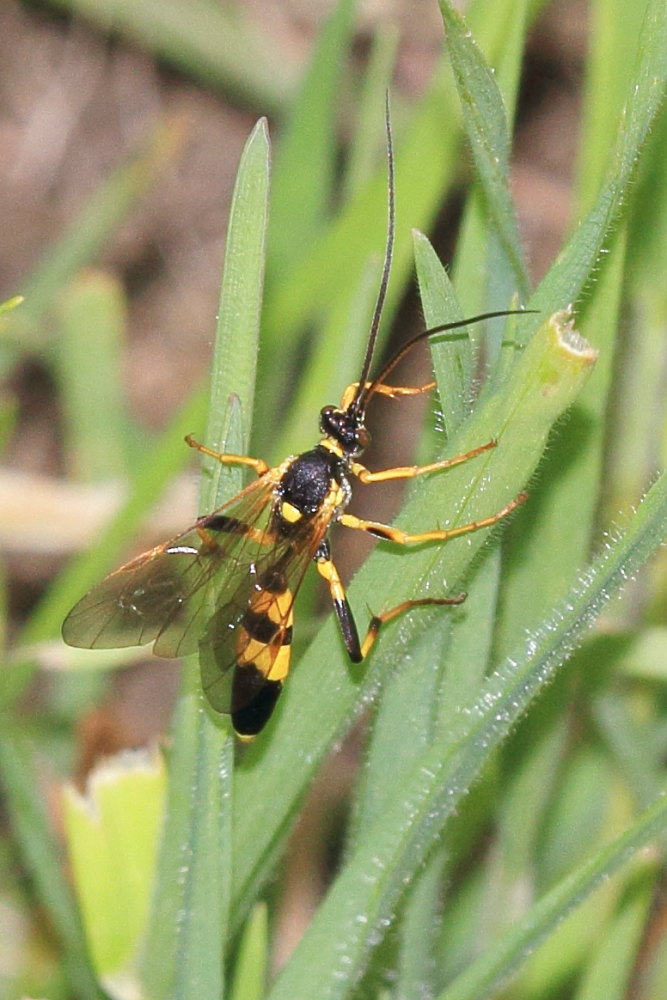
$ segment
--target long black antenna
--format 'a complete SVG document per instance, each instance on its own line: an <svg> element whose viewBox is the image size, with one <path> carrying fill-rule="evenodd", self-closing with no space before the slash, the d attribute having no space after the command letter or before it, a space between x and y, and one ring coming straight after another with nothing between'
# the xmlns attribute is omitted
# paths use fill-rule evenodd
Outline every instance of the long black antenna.
<svg viewBox="0 0 667 1000"><path fill-rule="evenodd" d="M420 332L407 341L399 350L385 365L380 372L366 388L364 402L372 395L394 368L416 344L436 334L453 330L494 318L516 315L525 315L539 312L538 310L526 309L508 310L493 311L458 320L448 322Z"/></svg>
<svg viewBox="0 0 667 1000"><path fill-rule="evenodd" d="M386 248L381 280L376 301L364 360L357 390L348 408L349 411L362 411L367 394L366 385L370 371L382 313L385 302L393 255L395 232L395 190L393 145L390 112L389 90L385 94L385 120L388 174L388 222Z"/></svg>

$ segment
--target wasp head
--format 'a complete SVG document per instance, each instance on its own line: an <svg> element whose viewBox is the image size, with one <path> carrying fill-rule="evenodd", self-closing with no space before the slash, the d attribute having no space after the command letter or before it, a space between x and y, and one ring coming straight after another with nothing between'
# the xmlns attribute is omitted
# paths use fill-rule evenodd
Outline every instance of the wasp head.
<svg viewBox="0 0 667 1000"><path fill-rule="evenodd" d="M324 435L334 440L341 448L344 454L350 457L357 456L366 449L370 441L370 436L364 424L364 415L362 411L352 405L346 409L341 409L330 405L323 408L320 413L320 429Z"/></svg>

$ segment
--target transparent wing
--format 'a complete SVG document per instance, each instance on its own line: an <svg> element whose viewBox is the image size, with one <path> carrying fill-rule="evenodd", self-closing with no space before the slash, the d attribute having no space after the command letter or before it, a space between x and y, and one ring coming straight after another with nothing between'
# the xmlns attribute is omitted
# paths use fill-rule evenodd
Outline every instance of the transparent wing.
<svg viewBox="0 0 667 1000"><path fill-rule="evenodd" d="M225 595L201 634L199 645L202 688L215 711L235 713L262 698L263 692L281 685L289 670L294 601L306 571L329 524L328 517L315 516L294 529L288 538L281 538L270 551L258 553L256 559L246 565L245 576L236 579L234 591Z"/></svg>
<svg viewBox="0 0 667 1000"><path fill-rule="evenodd" d="M155 642L154 651L157 655L172 657L194 652L207 620L247 576L248 565L271 550L275 541L268 530L273 504L274 479L267 475L253 483L229 502L181 535L144 553L111 574L90 590L75 606L64 621L62 632L65 642L73 646L98 649L124 647Z"/></svg>

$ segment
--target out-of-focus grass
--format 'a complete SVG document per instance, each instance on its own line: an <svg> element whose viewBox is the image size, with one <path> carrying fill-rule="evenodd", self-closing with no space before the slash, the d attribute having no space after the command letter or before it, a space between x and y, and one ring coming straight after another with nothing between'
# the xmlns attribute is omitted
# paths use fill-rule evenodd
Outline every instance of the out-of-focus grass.
<svg viewBox="0 0 667 1000"><path fill-rule="evenodd" d="M441 338L432 351L448 440L429 432L430 450L454 453L496 437L498 448L465 466L415 484L399 520L406 529L460 523L498 510L527 483L530 495L497 546L480 535L400 554L381 544L349 588L358 617L421 593L469 592L466 604L455 610L414 613L388 628L364 669L350 668L330 617L298 664L273 720L235 768L227 727L203 710L194 665L189 663L167 760L170 784L152 919L141 963L132 965L153 996L231 995L235 997L317 997L437 995L447 1000L496 996L510 975L517 998L547 998L558 987L574 997L659 996L667 961L659 938L661 854L628 861L666 831L667 809L658 796L664 777L665 572L643 568L663 540L667 523L667 486L657 470L665 449L665 414L658 372L665 370L663 269L667 239L663 154L667 126L660 110L667 76L667 16L662 1L594 3L572 236L539 287L531 294L508 185L509 147L525 35L539 4L478 0L469 5L466 22L442 0L453 77L440 67L425 97L414 107L395 105L398 219L397 253L385 321L388 325L415 259L426 321L439 324L473 310L510 307L518 298L541 313L471 330L469 339ZM317 413L359 369L386 219L385 168L381 153L382 96L390 74L391 40L381 43L364 85L364 121L380 123L353 136L349 173L340 189L335 180L335 121L354 4L337 7L275 145L274 222L266 219L268 150L262 126L247 147L232 215L206 440L212 447L252 448L272 458L310 443ZM334 881L304 939L266 994L262 988L270 939L256 904L319 763L365 705L373 706L366 760L355 794L347 850ZM20 700L36 664L18 648L3 687L0 766L18 851L33 871L31 895L49 914L65 972L52 996L96 995L82 931L54 834L33 795L36 755L73 742L49 703L26 723ZM136 466L126 458L144 442L119 403L115 378L102 383L79 324L90 294L110 372L123 350L119 301L108 285L69 280L99 238L66 255L75 264L33 279L39 311L52 310L51 293L69 287L56 315L65 332L55 366L84 476ZM131 499L91 552L62 574L21 634L27 644L56 638L59 619L82 590L107 570L170 476L188 457L178 438L188 430L204 437L206 397L196 393L133 475ZM477 168L450 280L419 229L427 230L456 174L463 133ZM235 486L207 464L201 500L208 509ZM100 456L81 431L95 427L104 406L110 445ZM593 352L553 313L574 302L577 328L600 356L589 380ZM595 616L629 578L640 575L626 599L607 607L608 634ZM143 7L142 39L156 38L166 16ZM266 280L257 394L253 389L265 251ZM296 364L313 323L320 331L303 367ZM188 54L206 74L206 54L190 34Z"/></svg>

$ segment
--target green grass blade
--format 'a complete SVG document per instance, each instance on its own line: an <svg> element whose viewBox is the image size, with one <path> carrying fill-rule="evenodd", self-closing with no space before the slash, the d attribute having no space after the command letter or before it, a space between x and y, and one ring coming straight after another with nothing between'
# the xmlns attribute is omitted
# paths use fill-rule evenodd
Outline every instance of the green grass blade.
<svg viewBox="0 0 667 1000"><path fill-rule="evenodd" d="M81 481L101 481L126 476L128 462L123 445L126 427L126 417L122 385L121 360L126 321L126 305L120 285L115 279L99 272L87 272L74 280L63 293L60 305L60 334L56 339L58 374L64 399L63 410L67 455L71 457L73 477Z"/></svg>
<svg viewBox="0 0 667 1000"><path fill-rule="evenodd" d="M410 779L403 783L347 864L332 888L287 967L279 977L270 995L271 1000L308 997L313 967L318 969L318 994L324 1000L342 997L363 966L370 943L375 939L445 823L501 741L506 737L530 701L541 691L567 657L574 643L605 603L661 543L667 529L667 476L663 476L648 494L622 537L583 572L557 609L488 680L475 703L459 715L444 740L439 740L422 755ZM614 850L620 860L626 859L629 852L666 829L667 807L662 799L640 823L640 833L635 842L633 829ZM598 881L613 862L607 857Z"/></svg>
<svg viewBox="0 0 667 1000"><path fill-rule="evenodd" d="M41 784L35 768L33 747L16 725L5 716L0 731L0 769L8 813L35 890L41 904L51 920L55 935L61 946L65 971L74 994L82 1000L101 1000L102 995L89 964L83 930L71 889L66 880L62 864L63 859L57 849L54 835L47 818L44 803L35 793Z"/></svg>
<svg viewBox="0 0 667 1000"><path fill-rule="evenodd" d="M629 900L625 901L610 924L586 969L581 986L577 991L574 1000L596 1000L600 997L610 1000L626 1000L635 973L637 957L642 944L647 919L650 915L652 897L650 880L644 879L645 884L632 888Z"/></svg>
<svg viewBox="0 0 667 1000"><path fill-rule="evenodd" d="M345 203L355 196L371 179L379 158L378 154L383 151L386 144L383 119L378 114L385 92L390 88L399 40L397 28L392 24L384 25L380 24L374 36L361 92L356 103L357 117L355 132L349 148L345 170L343 196Z"/></svg>
<svg viewBox="0 0 667 1000"><path fill-rule="evenodd" d="M148 995L156 1000L184 1000L204 996L222 997L224 988L223 949L226 941L229 897L228 889L232 855L229 788L232 771L233 742L231 737L213 723L204 711L199 692L186 678L187 689L180 699L174 723L174 745L169 757L169 789L148 938L142 963L142 977Z"/></svg>
<svg viewBox="0 0 667 1000"><path fill-rule="evenodd" d="M136 960L146 930L159 833L164 807L166 779L164 764L158 752L135 751L117 755L99 764L88 776L84 795L72 785L65 786L62 798L63 817L71 868L92 962L97 976L111 995L122 997L139 988L136 976Z"/></svg>
<svg viewBox="0 0 667 1000"><path fill-rule="evenodd" d="M640 151L663 103L667 78L667 14L662 0L648 0L645 20L640 35L637 62L628 92L624 112L612 150L608 177L592 207L536 291L529 304L534 308L552 309L555 303L575 302L595 266L605 241L615 220L634 174Z"/></svg>
<svg viewBox="0 0 667 1000"><path fill-rule="evenodd" d="M343 0L335 5L333 12L321 31L311 55L309 68L300 85L298 93L291 107L288 120L276 147L272 184L272 198L268 253L269 281L280 281L283 274L296 264L297 260L308 253L331 209L336 166L337 125L336 118L336 104L351 37L357 0Z"/></svg>
<svg viewBox="0 0 667 1000"><path fill-rule="evenodd" d="M262 1000L265 994L269 943L268 938L268 914L266 904L260 902L254 908L245 926L238 950L234 972L233 985L230 994L232 1000Z"/></svg>
<svg viewBox="0 0 667 1000"><path fill-rule="evenodd" d="M434 346L432 350L434 369L438 386L439 401L448 437L460 425L469 409L474 367L474 358L468 331L464 328L450 338L443 338L443 342ZM463 313L447 273L425 235L413 230L415 264L426 329L442 323L462 319Z"/></svg>
<svg viewBox="0 0 667 1000"><path fill-rule="evenodd" d="M264 875L275 848L323 754L354 713L376 690L379 677L403 657L407 643L418 624L418 613L405 619L386 644L381 640L368 668L361 671L348 667L332 621L325 626L293 676L271 724L250 749L237 773L236 820L239 835L246 848L236 871L235 899L247 899ZM506 393L489 398L453 444L458 452L498 436L500 446L485 456L424 482L399 521L409 528L437 523L458 524L499 509L519 491L536 464L551 423L573 397L593 358L565 329L547 324L520 360ZM373 609L383 608L420 593L445 593L453 589L484 541L480 533L448 543L445 553L441 547L425 547L421 552L397 553L386 547L365 564L349 591L353 608L362 608L372 595ZM283 792L269 822L262 805L277 787Z"/></svg>
<svg viewBox="0 0 667 1000"><path fill-rule="evenodd" d="M523 298L527 298L529 287L514 208L509 191L509 160L510 140L506 114L501 95L490 69L462 17L447 0L440 0L440 7L447 33L449 51L464 112L464 121L490 217L495 227L506 259L511 268L515 286Z"/></svg>
<svg viewBox="0 0 667 1000"><path fill-rule="evenodd" d="M633 855L667 830L667 802L662 798L645 811L630 828L567 876L535 905L499 943L492 947L439 996L438 1000L479 1000L496 995L501 985L518 970L527 957L576 906L631 859Z"/></svg>
<svg viewBox="0 0 667 1000"><path fill-rule="evenodd" d="M261 320L268 216L269 165L269 140L266 121L261 118L246 144L238 173L230 214L211 379L211 393L205 445L216 450L223 450L223 444L234 453L247 453L253 409L260 324ZM204 456L204 483L201 494L201 510L205 512L220 504L223 499L216 480L218 475L228 477L224 495L225 500L239 489L241 481L240 470L222 467L215 459ZM238 402L241 426L235 439L230 440L230 419Z"/></svg>
<svg viewBox="0 0 667 1000"><path fill-rule="evenodd" d="M166 824L160 857L150 934L145 954L144 973L150 997L168 999L221 996L224 990L223 949L229 937L228 927L232 864L231 789L234 743L229 724L213 718L204 707L199 684L197 660L193 657L187 661L184 688L174 727ZM269 179L269 154L266 124L262 119L248 139L239 168L230 217L214 359L208 432L214 449L224 443L238 452L246 446L249 436L263 286ZM201 503L207 511L238 490L237 476L223 475L216 460L205 458ZM238 400L238 406L226 407L231 397ZM232 414L231 430L224 422Z"/></svg>
<svg viewBox="0 0 667 1000"><path fill-rule="evenodd" d="M442 891L444 860L442 855L436 854L416 876L408 894L407 904L404 909L397 964L396 981L396 995L404 998L434 996L435 963L434 959L435 931L438 926L442 903Z"/></svg>

